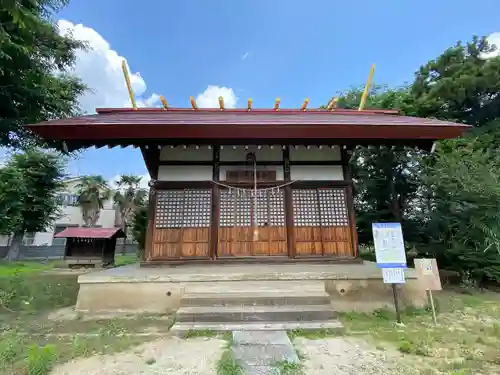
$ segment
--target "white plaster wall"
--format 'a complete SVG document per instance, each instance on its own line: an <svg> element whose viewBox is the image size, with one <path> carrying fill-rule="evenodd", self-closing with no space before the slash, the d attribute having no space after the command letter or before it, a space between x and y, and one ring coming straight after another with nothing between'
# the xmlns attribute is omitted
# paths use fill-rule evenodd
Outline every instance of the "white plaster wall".
<svg viewBox="0 0 500 375"><path fill-rule="evenodd" d="M270 146L261 146L253 145L245 146L239 145L235 146L225 145L221 146L220 155L220 161L245 161L247 153L252 152L256 155L256 160L260 162L267 161L282 161L282 146L277 145L272 147Z"/></svg>
<svg viewBox="0 0 500 375"><path fill-rule="evenodd" d="M171 146L165 146L161 149L160 154L160 161L212 161L213 152L211 148L210 150L207 145L197 147L195 146L188 146L187 145L185 149L184 146L177 146L172 148Z"/></svg>
<svg viewBox="0 0 500 375"><path fill-rule="evenodd" d="M227 180L226 179L226 173L227 171L246 170L252 169L252 167L244 166L220 166L220 173L219 177L221 181ZM257 166L257 170L260 171L271 170L275 170L276 172L276 179L278 180L282 180L284 179L283 168L282 166Z"/></svg>
<svg viewBox="0 0 500 375"><path fill-rule="evenodd" d="M292 164L290 171L292 180L344 180L343 171L342 166L320 165L298 166L293 166Z"/></svg>
<svg viewBox="0 0 500 375"><path fill-rule="evenodd" d="M212 181L212 166L178 166L174 165L172 166L159 166L158 177L159 181Z"/></svg>
<svg viewBox="0 0 500 375"><path fill-rule="evenodd" d="M332 148L329 146L323 146L321 149L317 146L311 146L309 149L305 146L295 146L290 148L290 161L312 161L310 162L318 161L341 161L341 156L340 147L336 146Z"/></svg>

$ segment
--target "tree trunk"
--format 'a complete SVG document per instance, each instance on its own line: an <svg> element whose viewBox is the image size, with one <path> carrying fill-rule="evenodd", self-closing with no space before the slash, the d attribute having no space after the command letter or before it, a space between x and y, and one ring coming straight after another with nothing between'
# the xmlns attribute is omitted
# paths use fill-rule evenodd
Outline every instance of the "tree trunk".
<svg viewBox="0 0 500 375"><path fill-rule="evenodd" d="M126 251L127 239L127 226L124 222L123 229L123 230L125 237L123 238L122 251L122 255L125 255Z"/></svg>
<svg viewBox="0 0 500 375"><path fill-rule="evenodd" d="M10 243L8 252L5 258L5 260L12 261L18 260L20 252L20 245L21 245L24 234L25 233L18 233L13 235Z"/></svg>

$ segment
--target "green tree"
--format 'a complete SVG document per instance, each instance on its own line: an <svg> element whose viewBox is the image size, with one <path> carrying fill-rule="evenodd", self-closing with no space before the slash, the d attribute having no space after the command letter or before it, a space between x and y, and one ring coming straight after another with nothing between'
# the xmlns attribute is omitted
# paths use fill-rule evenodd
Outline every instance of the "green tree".
<svg viewBox="0 0 500 375"><path fill-rule="evenodd" d="M83 177L81 182L76 186L78 197L78 204L82 214L82 218L86 227L92 227L96 226L100 216L100 213L104 206L105 202L111 198L112 193L108 186L107 181L101 176L95 175L93 176L89 176Z"/></svg>
<svg viewBox="0 0 500 375"><path fill-rule="evenodd" d="M500 116L500 58L496 57L488 58L496 48L487 44L486 38L473 37L471 41L466 43L459 42L454 46L447 49L435 59L422 66L416 74L415 80L411 86L411 93L415 114L422 117L433 117L441 119L465 123L475 126L482 126L494 120Z"/></svg>
<svg viewBox="0 0 500 375"><path fill-rule="evenodd" d="M352 177L355 184L354 190L359 238L361 243L372 242L371 223L378 221L402 221L406 239L413 241L417 239L419 226L414 208L420 189L420 171L421 165L419 161L425 152L411 147L378 145L356 147L350 161L350 168ZM397 109L408 113L413 112L410 89L406 86L392 89L386 86L375 85L370 91L365 108L388 109ZM363 91L363 87L349 89L339 95L338 108L344 108L353 109L358 108Z"/></svg>
<svg viewBox="0 0 500 375"><path fill-rule="evenodd" d="M498 147L491 141L496 137L487 132L477 136L473 135L455 140L450 140L439 144L435 157L426 167L423 180L432 192L432 208L430 212L428 233L433 241L431 249L433 254L440 262L441 267L451 268L460 272L464 278L470 278L479 285L486 280L500 281L500 153Z"/></svg>
<svg viewBox="0 0 500 375"><path fill-rule="evenodd" d="M125 234L125 238L123 244L122 253L125 253L128 229L132 223L134 213L137 208L142 206L147 196L147 190L140 188L140 185L142 178L138 176L128 175L122 175L117 183L117 189L114 195L114 201L119 211L122 228Z"/></svg>
<svg viewBox="0 0 500 375"><path fill-rule="evenodd" d="M53 13L59 10L69 2L65 0L13 0L1 2L0 11L0 144L4 146L24 146L37 139L22 126L27 123L35 123L50 119L70 117L78 114L78 99L86 89L81 81L67 73L75 61L75 51L85 47L82 43L74 40L69 36L60 36L56 25L51 17Z"/></svg>
<svg viewBox="0 0 500 375"><path fill-rule="evenodd" d="M25 152L14 154L4 167L0 169L0 213L0 233L4 235L12 235L9 251L6 258L13 261L19 257L19 247L25 234L29 232L33 233L47 230L60 215L59 193L65 188L63 182L65 162L60 155L38 150L29 150Z"/></svg>
<svg viewBox="0 0 500 375"><path fill-rule="evenodd" d="M139 251L139 258L143 259L146 237L148 222L148 208L147 201L144 201L142 204L136 207L133 213L132 225L132 229L134 240L138 243Z"/></svg>

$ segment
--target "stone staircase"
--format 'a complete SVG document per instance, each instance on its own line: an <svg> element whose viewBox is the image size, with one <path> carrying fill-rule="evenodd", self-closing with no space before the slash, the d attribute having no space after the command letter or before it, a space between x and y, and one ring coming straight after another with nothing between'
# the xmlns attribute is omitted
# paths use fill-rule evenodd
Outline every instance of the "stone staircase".
<svg viewBox="0 0 500 375"><path fill-rule="evenodd" d="M343 330L342 324L336 319L336 315L331 306L329 296L324 289L324 281L302 281L298 283L294 281L234 281L232 282L209 282L187 287L178 310L175 324L171 331L181 336L192 330L208 330L218 332L228 331L283 330L292 330L296 329L313 330L322 329Z"/></svg>

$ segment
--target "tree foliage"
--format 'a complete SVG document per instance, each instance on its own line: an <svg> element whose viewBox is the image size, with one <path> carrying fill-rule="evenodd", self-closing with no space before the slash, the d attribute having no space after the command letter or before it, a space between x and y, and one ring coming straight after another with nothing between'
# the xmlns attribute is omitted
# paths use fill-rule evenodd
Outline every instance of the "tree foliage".
<svg viewBox="0 0 500 375"><path fill-rule="evenodd" d="M60 155L38 150L29 150L25 152L14 154L4 167L0 169L0 213L0 233L4 235L13 235L7 259L17 259L19 251L19 246L25 233L44 231L60 216L60 206L58 197L63 188L63 182L65 162Z"/></svg>
<svg viewBox="0 0 500 375"><path fill-rule="evenodd" d="M118 210L120 215L122 228L125 234L125 239L123 243L123 253L125 252L127 235L128 229L132 223L135 211L140 207L144 205L144 202L147 197L147 191L139 186L142 179L140 176L126 175L122 175L117 183L117 189L114 195L114 201Z"/></svg>
<svg viewBox="0 0 500 375"><path fill-rule="evenodd" d="M83 222L84 221L86 227L92 227L96 226L105 203L107 201L111 198L112 192L109 187L107 181L101 176L95 175L93 176L87 176L83 177L81 182L76 186L78 197L78 204L81 210Z"/></svg>
<svg viewBox="0 0 500 375"><path fill-rule="evenodd" d="M59 35L56 25L51 17L52 13L60 9L67 4L67 0L13 0L2 2L0 8L0 144L4 146L24 146L31 143L35 138L23 128L23 124L34 123L56 118L63 118L79 114L78 98L86 89L83 83L77 78L67 73L75 61L75 51L86 46L68 36Z"/></svg>
<svg viewBox="0 0 500 375"><path fill-rule="evenodd" d="M146 235L148 223L148 207L146 199L140 206L135 207L133 214L132 225L132 231L134 238L134 240L138 243L139 251L142 257L145 246L146 239Z"/></svg>

